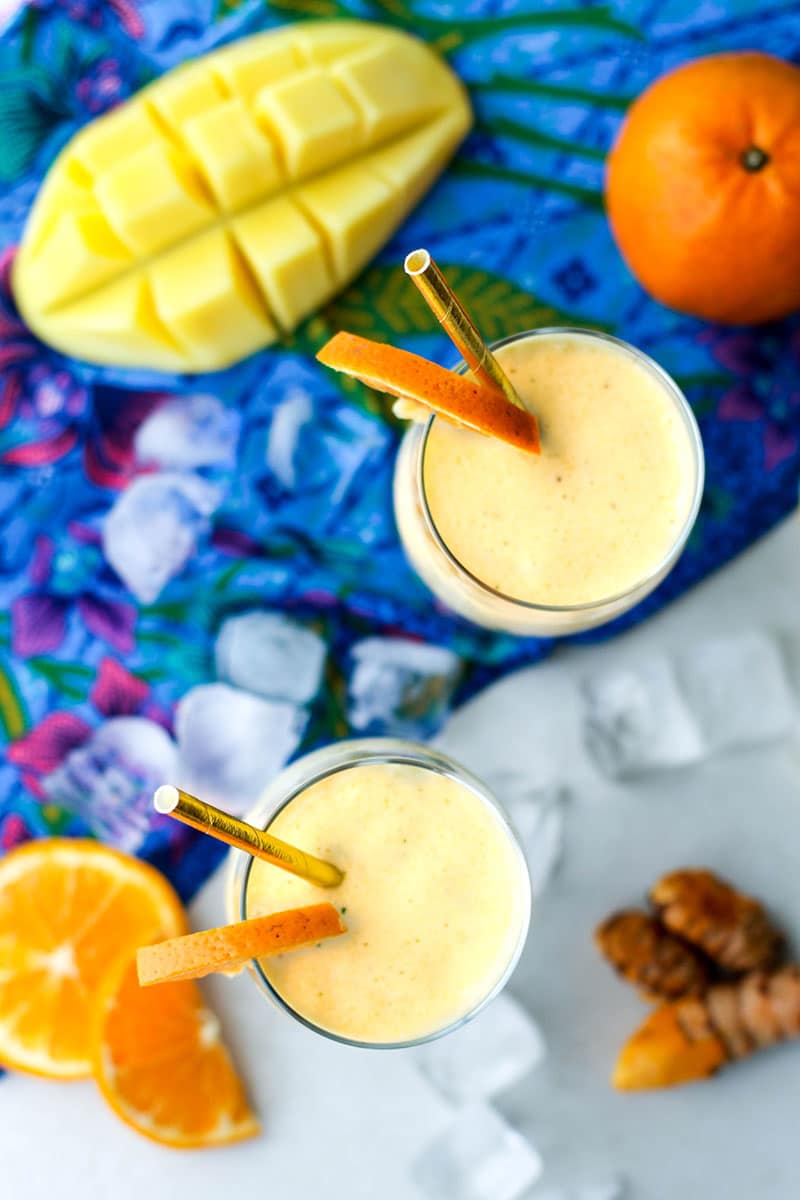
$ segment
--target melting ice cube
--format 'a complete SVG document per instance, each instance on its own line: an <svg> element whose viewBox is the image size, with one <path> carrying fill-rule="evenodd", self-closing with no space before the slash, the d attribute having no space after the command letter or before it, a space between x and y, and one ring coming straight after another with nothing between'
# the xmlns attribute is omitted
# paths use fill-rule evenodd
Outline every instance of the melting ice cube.
<svg viewBox="0 0 800 1200"><path fill-rule="evenodd" d="M216 466L231 466L235 461L236 448L241 424L240 414L226 406L213 395L196 394L173 397L153 411L140 425L134 437L134 448L139 461L167 468L187 469Z"/></svg>
<svg viewBox="0 0 800 1200"><path fill-rule="evenodd" d="M162 727L147 719L133 716L111 718L96 730L84 744L73 749L56 769L44 777L42 784L48 800L77 814L97 835L120 849L133 853L140 849L153 821L152 795L155 788L166 779L175 779L178 755L176 745Z"/></svg>
<svg viewBox="0 0 800 1200"><path fill-rule="evenodd" d="M652 658L630 666L619 667L584 682L583 693L585 702L584 735L586 747L597 766L609 777L621 779L632 778L658 769L681 766L700 760L708 750L700 728L679 688L673 667L665 658Z"/></svg>
<svg viewBox="0 0 800 1200"><path fill-rule="evenodd" d="M255 800L296 749L303 735L308 719L306 711L294 704L268 700L221 683L196 686L186 693L176 707L176 735L187 786L194 783L203 798L222 800L231 811L240 814Z"/></svg>
<svg viewBox="0 0 800 1200"><path fill-rule="evenodd" d="M521 1134L508 1125L497 1112L487 1105L475 1103L461 1109L449 1129L425 1149L412 1168L413 1179L429 1200L517 1200L541 1175L542 1161L537 1151Z"/></svg>
<svg viewBox="0 0 800 1200"><path fill-rule="evenodd" d="M221 492L205 480L187 473L165 472L136 478L118 497L105 519L102 536L104 553L109 563L140 602L147 604L154 602L167 582L180 573L195 550L198 537L209 529L208 519L220 502Z"/></svg>
<svg viewBox="0 0 800 1200"><path fill-rule="evenodd" d="M312 700L319 690L326 654L325 643L317 633L284 614L275 612L252 611L228 618L221 627L215 646L216 672L221 679L235 686L270 698L288 700L300 705Z"/></svg>
<svg viewBox="0 0 800 1200"><path fill-rule="evenodd" d="M564 841L565 806L569 797L568 789L554 783L543 783L520 772L509 771L492 774L487 781L499 800L522 846L528 866L534 896L541 895L559 864L563 853Z"/></svg>
<svg viewBox="0 0 800 1200"><path fill-rule="evenodd" d="M457 1102L486 1099L511 1086L540 1064L545 1055L545 1043L538 1026L524 1008L507 992L503 992L472 1020L450 1034L417 1047L409 1052L418 1069L448 1098Z"/></svg>
<svg viewBox="0 0 800 1200"><path fill-rule="evenodd" d="M282 485L289 490L294 490L296 483L298 445L302 428L308 423L312 416L313 408L310 395L304 390L295 387L288 389L286 395L274 412L267 441L266 456L267 465Z"/></svg>
<svg viewBox="0 0 800 1200"><path fill-rule="evenodd" d="M398 638L370 637L355 644L351 650L353 664L348 688L347 715L353 729L363 733L423 737L433 734L444 717L464 666L458 656L448 648Z"/></svg>
<svg viewBox="0 0 800 1200"><path fill-rule="evenodd" d="M704 640L678 660L679 678L690 705L708 743L713 750L750 745L778 738L790 732L798 721L798 706L789 684L783 658L776 638L755 631Z"/></svg>

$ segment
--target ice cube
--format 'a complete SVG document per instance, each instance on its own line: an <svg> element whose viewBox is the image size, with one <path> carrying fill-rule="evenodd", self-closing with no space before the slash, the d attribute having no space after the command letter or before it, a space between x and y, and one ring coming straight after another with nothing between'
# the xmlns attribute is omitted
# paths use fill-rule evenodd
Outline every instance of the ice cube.
<svg viewBox="0 0 800 1200"><path fill-rule="evenodd" d="M238 503L252 506L253 479L259 503L251 514L247 531L269 542L299 539L314 559L323 565L334 560L345 583L355 590L368 586L370 572L380 574L385 553L375 557L373 547L396 549L396 532L387 499L391 489L391 472L396 446L392 433L380 418L349 404L332 403L330 395L319 395L319 376L301 356L285 354L277 364L265 363L256 386L258 415L245 423L238 456L239 471L233 485ZM242 483L242 470L251 479L249 488Z"/></svg>
<svg viewBox="0 0 800 1200"><path fill-rule="evenodd" d="M699 643L678 659L678 675L688 701L707 741L712 750L751 745L779 738L789 733L797 722L798 712L777 640L761 632L750 631L739 634L714 637Z"/></svg>
<svg viewBox="0 0 800 1200"><path fill-rule="evenodd" d="M186 469L215 466L231 466L235 461L236 449L241 423L240 413L228 408L215 396L204 394L176 396L168 400L150 414L139 427L134 437L134 446L137 458L142 462L168 468Z"/></svg>
<svg viewBox="0 0 800 1200"><path fill-rule="evenodd" d="M131 716L110 718L92 734L85 743L71 750L59 766L43 778L42 785L48 801L77 814L97 836L126 852L135 853L140 850L153 821L152 793L161 782L175 778L178 758L177 747L162 727L145 718Z"/></svg>
<svg viewBox="0 0 800 1200"><path fill-rule="evenodd" d="M195 686L183 696L176 708L175 726L182 767L182 778L199 789L202 795L223 802L233 813L240 814L255 800L296 749L303 735L309 717L305 710L291 703L268 700L222 683Z"/></svg>
<svg viewBox="0 0 800 1200"><path fill-rule="evenodd" d="M635 665L619 667L584 682L584 739L588 752L601 771L612 778L623 779L632 778L658 769L682 766L700 760L708 751L700 728L679 688L674 669L667 659L654 657Z"/></svg>
<svg viewBox="0 0 800 1200"><path fill-rule="evenodd" d="M180 573L195 550L198 537L209 529L209 518L222 499L219 489L203 479L188 473L166 472L138 477L118 497L105 519L102 536L103 548L107 560L137 599L145 605L154 602L167 582Z"/></svg>
<svg viewBox="0 0 800 1200"><path fill-rule="evenodd" d="M432 1200L517 1200L542 1174L542 1161L534 1147L493 1109L481 1103L473 1103L459 1110L454 1122L444 1134L428 1145L412 1167L412 1176L421 1191Z"/></svg>
<svg viewBox="0 0 800 1200"><path fill-rule="evenodd" d="M497 773L488 777L487 782L497 797L521 843L527 862L534 896L541 895L560 862L563 853L565 805L569 797L568 789L556 783L547 784L525 774L511 771Z"/></svg>
<svg viewBox="0 0 800 1200"><path fill-rule="evenodd" d="M302 704L312 700L319 690L326 654L326 645L321 637L295 620L277 612L251 611L227 619L222 625L215 644L216 671L220 679L235 686L267 697Z"/></svg>
<svg viewBox="0 0 800 1200"><path fill-rule="evenodd" d="M800 630L796 629L782 631L779 641L779 646L792 692L796 696L800 695Z"/></svg>
<svg viewBox="0 0 800 1200"><path fill-rule="evenodd" d="M503 992L472 1020L450 1034L417 1047L409 1052L417 1068L449 1099L458 1102L486 1099L516 1083L537 1066L545 1057L545 1044L538 1026L522 1006L507 992Z"/></svg>
<svg viewBox="0 0 800 1200"><path fill-rule="evenodd" d="M402 639L383 637L368 637L352 646L352 668L348 686L347 715L352 729L367 734L424 737L434 733L446 714L450 700L461 675L463 664L457 655L448 648Z"/></svg>
<svg viewBox="0 0 800 1200"><path fill-rule="evenodd" d="M268 467L283 486L290 491L296 487L296 455L302 427L308 423L312 416L313 408L310 395L301 388L293 387L288 389L284 398L275 409L269 431L266 450L266 462Z"/></svg>

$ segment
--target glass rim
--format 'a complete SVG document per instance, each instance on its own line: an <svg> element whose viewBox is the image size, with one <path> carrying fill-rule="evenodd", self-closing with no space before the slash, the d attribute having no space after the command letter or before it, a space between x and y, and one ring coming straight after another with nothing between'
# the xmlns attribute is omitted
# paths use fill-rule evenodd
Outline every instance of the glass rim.
<svg viewBox="0 0 800 1200"><path fill-rule="evenodd" d="M519 934L508 961L488 992L473 1006L447 1025L422 1036L396 1041L368 1041L339 1034L317 1024L296 1010L272 984L257 959L250 960L249 966L256 983L273 1003L308 1029L338 1043L364 1049L386 1050L410 1048L436 1040L454 1031L473 1019L502 991L517 966L527 940L532 908L532 887L526 859L517 835L510 824L497 798L488 786L450 756L421 743L399 738L364 738L343 740L310 752L285 768L273 781L248 818L256 814L259 825L264 828L304 790L333 774L370 762L398 763L420 767L454 780L474 793L491 811L506 835L518 859L523 896ZM243 851L233 851L247 858L237 884L236 909L240 920L248 919L247 902L248 883L255 859ZM284 796L270 804L271 794L279 789L283 779L289 784Z"/></svg>
<svg viewBox="0 0 800 1200"><path fill-rule="evenodd" d="M462 564L449 547L438 530L429 506L424 479L424 457L429 436L437 417L433 413L422 428L418 447L415 474L420 505L427 531L456 574L480 589L486 595L519 609L548 614L591 613L627 600L649 584L667 573L682 551L696 521L702 499L705 480L705 459L702 440L696 418L683 392L667 371L648 355L628 342L599 330L574 326L546 326L517 333L491 343L490 349L495 350L519 341L542 335L578 335L615 345L640 363L662 383L680 414L689 437L695 471L694 495L686 517L670 547L653 568L622 591L589 601L565 605L551 605L517 598L492 587ZM469 366L461 359L454 369L457 374L465 374Z"/></svg>

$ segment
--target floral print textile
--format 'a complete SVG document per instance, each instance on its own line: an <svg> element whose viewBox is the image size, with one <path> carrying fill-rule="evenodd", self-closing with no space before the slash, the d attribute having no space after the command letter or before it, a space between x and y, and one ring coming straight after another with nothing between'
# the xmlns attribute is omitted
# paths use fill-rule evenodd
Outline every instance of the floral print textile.
<svg viewBox="0 0 800 1200"><path fill-rule="evenodd" d="M667 311L646 296L627 272L612 242L602 208L603 159L632 98L662 70L709 52L754 46L800 61L800 5L736 0L637 0L568 4L552 0L245 0L32 0L12 15L0 39L0 740L0 851L46 833L93 834L152 859L190 896L220 858L217 845L150 811L151 789L165 779L182 780L240 812L288 757L346 732L430 735L455 702L506 670L546 655L551 643L492 635L458 620L438 604L405 563L391 513L391 478L399 431L386 400L319 367L313 352L339 327L392 341L450 364L454 354L397 266L416 244L430 247L490 340L539 324L584 324L611 330L646 350L679 380L698 416L707 454L707 484L699 523L677 568L651 597L615 625L588 636L605 637L653 612L743 549L796 505L800 444L800 324L795 320L754 330L717 328ZM416 32L443 52L471 90L476 125L448 171L361 278L284 342L216 375L181 377L98 368L63 357L35 340L16 313L8 276L27 212L50 163L75 130L172 66L239 37L289 21L330 16L381 20Z"/></svg>

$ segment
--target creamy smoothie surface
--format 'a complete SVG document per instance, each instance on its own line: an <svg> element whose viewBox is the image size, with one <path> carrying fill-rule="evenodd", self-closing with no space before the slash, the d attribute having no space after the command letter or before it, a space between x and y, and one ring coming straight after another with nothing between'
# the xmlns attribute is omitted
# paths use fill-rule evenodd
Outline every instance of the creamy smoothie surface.
<svg viewBox="0 0 800 1200"><path fill-rule="evenodd" d="M615 596L642 581L655 569L674 544L691 511L696 475L689 432L665 383L624 350L611 343L558 332L520 340L495 351L524 402L538 415L542 434L542 454L535 457L437 418L429 433L422 469L430 515L444 543L459 563L486 586L514 599L551 606L584 604Z"/></svg>
<svg viewBox="0 0 800 1200"><path fill-rule="evenodd" d="M466 785L421 766L377 762L342 769L313 784L291 801L268 826L276 835L338 865L346 875L336 890L323 890L266 863L253 861L247 892L248 917L327 899L339 907L349 932L317 946L262 961L262 966L273 987L295 1011L323 1029L365 1043L407 1041L441 1030L479 1004L503 974L518 944L528 913L528 882L521 854L492 808Z"/></svg>

